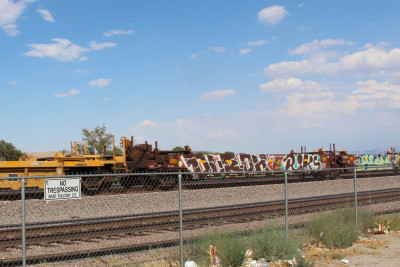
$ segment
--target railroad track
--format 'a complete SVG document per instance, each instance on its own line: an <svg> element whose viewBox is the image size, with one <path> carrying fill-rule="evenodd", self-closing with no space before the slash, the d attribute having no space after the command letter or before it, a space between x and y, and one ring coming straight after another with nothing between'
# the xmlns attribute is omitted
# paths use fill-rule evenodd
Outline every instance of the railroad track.
<svg viewBox="0 0 400 267"><path fill-rule="evenodd" d="M26 226L26 245L47 246L51 243L72 244L77 241L89 242L94 239L107 239L120 237L148 235L162 231L179 231L179 215L178 211L149 214L143 214L117 217L42 223ZM238 223L251 220L264 220L269 217L281 216L285 214L285 200L238 205L188 210L183 210L183 223L184 229L194 229L201 228L207 225L214 225L224 223ZM85 251L57 253L48 255L41 255L28 257L29 264L53 261L64 259L74 259L104 255L112 253L138 251L156 247L170 246L179 243L178 239L172 239L160 242L146 242ZM335 208L339 205L354 201L354 193L295 199L288 200L289 215L301 214ZM358 205L366 205L400 200L400 187L395 189L358 192ZM22 242L20 225L6 225L0 227L0 250L20 247ZM0 266L11 266L21 264L21 259L0 259Z"/></svg>
<svg viewBox="0 0 400 267"><path fill-rule="evenodd" d="M284 177L283 173L257 173L254 175L249 176L245 175L241 176L239 175L231 177L210 177L205 179L182 181L182 189L202 189L226 187L252 186L256 185L275 184L284 183ZM122 186L118 184L114 184L110 188L103 190L86 192L86 194L91 195L95 194L104 195L124 193L124 194L131 193L149 192L150 190L141 185L126 189ZM326 176L322 179L320 174L328 173L323 170L321 171L305 173L305 172L292 173L288 175L288 183L312 182L315 181L328 179ZM381 171L357 172L357 178L376 178L384 176L392 176L397 175L391 170L379 170ZM9 190L5 191L0 191L0 200L21 200L20 191L14 191ZM32 188L26 188L26 198L33 198L38 199L43 198L43 190ZM333 180L340 179L354 179L354 172L350 170L346 173L341 173ZM153 192L162 191L159 189L152 189ZM170 190L177 190L176 188Z"/></svg>

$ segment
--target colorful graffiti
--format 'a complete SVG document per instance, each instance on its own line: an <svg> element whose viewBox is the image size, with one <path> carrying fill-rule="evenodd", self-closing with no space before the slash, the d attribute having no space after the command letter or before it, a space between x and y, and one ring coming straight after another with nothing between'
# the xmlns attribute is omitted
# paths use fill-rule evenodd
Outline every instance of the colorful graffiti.
<svg viewBox="0 0 400 267"><path fill-rule="evenodd" d="M277 162L275 155L244 154L227 155L215 154L205 154L203 155L196 155L188 157L181 155L180 160L187 169L192 172L230 172L253 171L270 171L274 170Z"/></svg>
<svg viewBox="0 0 400 267"><path fill-rule="evenodd" d="M322 169L321 157L317 154L288 154L287 156L282 159L281 170L288 170L307 169Z"/></svg>
<svg viewBox="0 0 400 267"><path fill-rule="evenodd" d="M396 155L394 162L394 164L399 165L400 165L400 155Z"/></svg>
<svg viewBox="0 0 400 267"><path fill-rule="evenodd" d="M327 157L325 153L301 153L279 154L210 154L180 155L180 163L191 172L246 172L269 171L300 170L317 170L327 167ZM392 169L392 164L400 165L400 154L363 154L355 156L354 163L359 171ZM320 158L324 157L324 163Z"/></svg>
<svg viewBox="0 0 400 267"><path fill-rule="evenodd" d="M387 154L363 154L357 156L358 162L358 166L357 170L377 170L390 169L393 163L391 159L391 155Z"/></svg>
<svg viewBox="0 0 400 267"><path fill-rule="evenodd" d="M248 172L257 171L273 171L286 170L309 169L322 169L321 157L317 154L304 154L286 154L288 155L280 154L276 155L260 154L237 154L233 155L217 154L192 155L188 156L181 155L180 158L182 165L192 172L240 172L244 171Z"/></svg>

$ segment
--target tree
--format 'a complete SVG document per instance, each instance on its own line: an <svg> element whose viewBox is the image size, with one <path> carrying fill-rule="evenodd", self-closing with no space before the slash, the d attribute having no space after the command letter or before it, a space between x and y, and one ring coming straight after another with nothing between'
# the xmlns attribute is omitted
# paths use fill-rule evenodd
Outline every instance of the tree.
<svg viewBox="0 0 400 267"><path fill-rule="evenodd" d="M171 150L175 152L180 152L185 150L183 147L177 146Z"/></svg>
<svg viewBox="0 0 400 267"><path fill-rule="evenodd" d="M103 154L104 152L104 147L105 145L107 151L112 152L113 139L113 135L109 133L106 133L106 128L103 124L103 126L97 126L93 129L95 130L90 131L86 128L82 129L83 138L82 141L87 143L87 148L88 154Z"/></svg>
<svg viewBox="0 0 400 267"><path fill-rule="evenodd" d="M27 155L21 151L15 148L16 147L12 144L4 141L5 140L0 140L0 160L12 161L16 161L17 160L22 156L28 157L27 156Z"/></svg>

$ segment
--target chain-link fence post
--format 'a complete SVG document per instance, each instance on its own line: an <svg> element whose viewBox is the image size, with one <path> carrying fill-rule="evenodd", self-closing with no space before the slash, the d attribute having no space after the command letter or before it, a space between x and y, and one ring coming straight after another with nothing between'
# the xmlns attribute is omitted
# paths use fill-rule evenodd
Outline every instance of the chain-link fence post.
<svg viewBox="0 0 400 267"><path fill-rule="evenodd" d="M355 202L355 217L356 227L358 224L358 211L357 194L357 182L356 167L354 167L354 186Z"/></svg>
<svg viewBox="0 0 400 267"><path fill-rule="evenodd" d="M182 176L180 171L178 176L179 192L179 216L180 234L180 266L184 266L183 263L183 221L182 202Z"/></svg>
<svg viewBox="0 0 400 267"><path fill-rule="evenodd" d="M26 267L26 227L25 208L25 178L26 177L22 176L21 183L21 216L22 236L22 266Z"/></svg>
<svg viewBox="0 0 400 267"><path fill-rule="evenodd" d="M285 232L286 240L288 237L288 192L287 187L288 189L287 180L287 171L284 172L285 192Z"/></svg>

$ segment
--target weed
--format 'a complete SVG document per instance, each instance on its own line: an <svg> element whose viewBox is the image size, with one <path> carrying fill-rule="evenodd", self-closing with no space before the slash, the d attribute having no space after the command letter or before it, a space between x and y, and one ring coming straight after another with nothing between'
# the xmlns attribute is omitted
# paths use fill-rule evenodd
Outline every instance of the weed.
<svg viewBox="0 0 400 267"><path fill-rule="evenodd" d="M351 246L355 242L356 242L361 232L366 232L368 228L374 224L375 219L371 212L363 211L359 212L358 226L355 222L354 209L350 208L343 208L330 213L324 213L319 215L310 222L307 227L310 235L319 242L323 242L328 248L343 248Z"/></svg>
<svg viewBox="0 0 400 267"><path fill-rule="evenodd" d="M287 259L291 259L299 254L297 250L298 246L292 241L290 237L286 238L285 229L284 227L280 227L275 224L273 224L268 227L258 232L256 232L253 238L253 249L255 258L264 258L272 261L280 259L282 260Z"/></svg>
<svg viewBox="0 0 400 267"><path fill-rule="evenodd" d="M240 266L245 258L245 254L247 247L244 241L244 237L239 234L236 234L224 232L216 232L211 234L192 241L188 242L185 247L185 252L187 252L187 257L189 260L193 260L200 266L208 266L210 262L209 251L209 246L211 245L217 248L217 255L220 261L221 266Z"/></svg>
<svg viewBox="0 0 400 267"><path fill-rule="evenodd" d="M342 260L344 258L343 255L342 255L339 253L334 252L332 255L332 258L335 259Z"/></svg>
<svg viewBox="0 0 400 267"><path fill-rule="evenodd" d="M294 259L296 259L296 264L293 266L300 267L313 267L315 263L314 262L310 263L303 257L302 256L298 256Z"/></svg>
<svg viewBox="0 0 400 267"><path fill-rule="evenodd" d="M393 215L389 217L389 221L388 223L391 230L395 231L399 231L400 229L400 215Z"/></svg>
<svg viewBox="0 0 400 267"><path fill-rule="evenodd" d="M358 228L363 234L367 233L369 228L374 227L374 226L376 223L377 219L374 213L371 211L365 209L361 209L358 213ZM349 208L350 212L349 213L353 212L353 215L349 215L351 216L354 216L354 212L355 211ZM348 220L349 224L351 221L352 220Z"/></svg>

